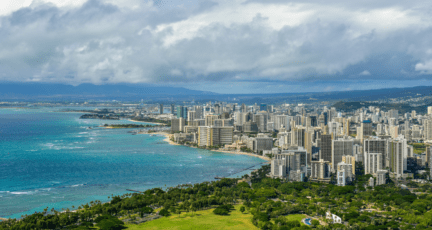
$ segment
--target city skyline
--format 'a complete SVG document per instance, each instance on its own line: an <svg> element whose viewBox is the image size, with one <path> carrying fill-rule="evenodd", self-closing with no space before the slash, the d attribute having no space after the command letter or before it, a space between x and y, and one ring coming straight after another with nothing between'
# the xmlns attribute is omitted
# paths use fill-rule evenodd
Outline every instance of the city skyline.
<svg viewBox="0 0 432 230"><path fill-rule="evenodd" d="M118 2L109 0L69 1L60 0L8 1L0 3L0 65L0 82L35 82L77 85L85 83L99 84L143 84L171 86L221 93L266 93L343 91L432 85L429 80L432 67L431 44L428 38L431 33L431 16L427 13L432 4L426 1L414 1L399 3L388 1L357 3L348 3L340 0L328 1L324 4L317 1L248 1L244 0L232 1L137 1L133 0Z"/></svg>

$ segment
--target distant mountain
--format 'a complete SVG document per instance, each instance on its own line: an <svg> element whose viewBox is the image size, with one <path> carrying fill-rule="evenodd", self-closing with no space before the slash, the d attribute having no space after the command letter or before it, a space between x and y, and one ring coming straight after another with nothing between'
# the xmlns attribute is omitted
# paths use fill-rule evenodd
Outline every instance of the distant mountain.
<svg viewBox="0 0 432 230"><path fill-rule="evenodd" d="M135 101L143 99L155 102L176 102L190 101L194 100L198 103L206 102L210 100L235 102L248 104L259 103L277 104L280 103L309 103L327 101L334 103L341 101L347 102L364 101L372 101L385 99L405 97L409 96L414 98L416 97L432 95L432 86L424 86L405 88L393 88L370 90L338 91L334 92L320 92L300 93L286 92L288 93L252 94L221 94L205 91L191 90L184 88L178 87L124 84L112 85L103 85L83 84L75 86L60 84L36 83L0 83L0 100L57 100L87 100L91 99L112 100ZM354 107L359 105L348 105Z"/></svg>
<svg viewBox="0 0 432 230"><path fill-rule="evenodd" d="M344 102L340 101L332 105L332 107L334 107L339 111L344 111L348 112L357 110L358 109L363 107L366 108L370 106L377 106L381 109L386 110L394 109L399 111L398 112L403 114L414 110L419 113L425 113L427 112L427 108L428 106L432 106L432 102L424 105L418 106L411 106L410 104L406 103L381 103L359 102Z"/></svg>
<svg viewBox="0 0 432 230"><path fill-rule="evenodd" d="M202 101L213 99L224 101L226 100L230 101L234 98L238 101L248 104L255 103L268 103L272 104L283 103L310 103L324 101L334 101L332 102L343 101L351 102L358 101L368 101L383 100L392 98L409 97L413 97L428 96L432 95L432 86L417 86L419 87L399 88L391 88L368 90L339 91L329 92L292 93L262 94L228 94L210 95L200 96Z"/></svg>
<svg viewBox="0 0 432 230"><path fill-rule="evenodd" d="M194 95L216 95L216 93L203 91L191 90L179 87L163 87L139 85L103 85L83 84L76 86L60 84L34 83L0 83L0 100L23 99L21 100L34 99L50 99L54 100L69 99L114 99L135 100L145 98L157 98L183 96Z"/></svg>

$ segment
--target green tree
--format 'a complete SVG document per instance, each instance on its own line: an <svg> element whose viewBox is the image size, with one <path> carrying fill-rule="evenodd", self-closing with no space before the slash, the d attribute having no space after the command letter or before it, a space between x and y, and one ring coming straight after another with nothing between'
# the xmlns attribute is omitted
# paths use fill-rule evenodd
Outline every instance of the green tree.
<svg viewBox="0 0 432 230"><path fill-rule="evenodd" d="M169 211L168 210L164 208L165 209L163 209L159 211L159 215L166 217L170 215Z"/></svg>

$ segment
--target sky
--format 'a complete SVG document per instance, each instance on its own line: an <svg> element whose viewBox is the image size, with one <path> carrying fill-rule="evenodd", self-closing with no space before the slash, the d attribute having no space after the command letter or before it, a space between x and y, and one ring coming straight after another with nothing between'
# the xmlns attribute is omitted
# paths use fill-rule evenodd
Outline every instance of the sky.
<svg viewBox="0 0 432 230"><path fill-rule="evenodd" d="M220 93L265 93L316 92L337 91L432 85L432 1L365 0L361 1L331 0L295 0L291 1L273 0L124 0L1 0L0 5L0 82L35 82L77 85L84 83L103 84L137 84L175 86Z"/></svg>

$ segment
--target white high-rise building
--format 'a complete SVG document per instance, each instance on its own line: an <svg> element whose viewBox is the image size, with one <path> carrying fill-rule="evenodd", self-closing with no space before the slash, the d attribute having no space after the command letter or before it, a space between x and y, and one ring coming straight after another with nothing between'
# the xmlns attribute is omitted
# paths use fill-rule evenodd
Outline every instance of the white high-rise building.
<svg viewBox="0 0 432 230"><path fill-rule="evenodd" d="M340 186L345 186L347 182L348 183L351 182L353 179L352 165L351 164L347 164L344 162L340 162L337 166L337 184Z"/></svg>
<svg viewBox="0 0 432 230"><path fill-rule="evenodd" d="M278 130L282 128L282 127L289 131L290 129L290 119L288 115L277 115L276 118L275 125L275 129Z"/></svg>
<svg viewBox="0 0 432 230"><path fill-rule="evenodd" d="M259 114L254 114L254 121L257 123L259 131L262 132L266 132L267 130L267 122L268 118L267 113L257 113Z"/></svg>
<svg viewBox="0 0 432 230"><path fill-rule="evenodd" d="M424 139L427 140L431 140L432 138L432 120L430 119L426 119L426 121L425 119L423 123L424 131Z"/></svg>
<svg viewBox="0 0 432 230"><path fill-rule="evenodd" d="M403 171L408 169L407 168L407 143L405 139L399 139L390 142L390 151L389 155L390 165L390 170L397 176L395 177L400 177L403 175Z"/></svg>
<svg viewBox="0 0 432 230"><path fill-rule="evenodd" d="M341 124L338 122L329 122L328 124L329 130L329 134L333 134L334 137L335 135L335 137L341 133L339 132Z"/></svg>
<svg viewBox="0 0 432 230"><path fill-rule="evenodd" d="M369 153L369 152L365 154L366 158L364 166L365 168L365 174L375 174L377 171L382 169L382 160L383 158L381 153Z"/></svg>

